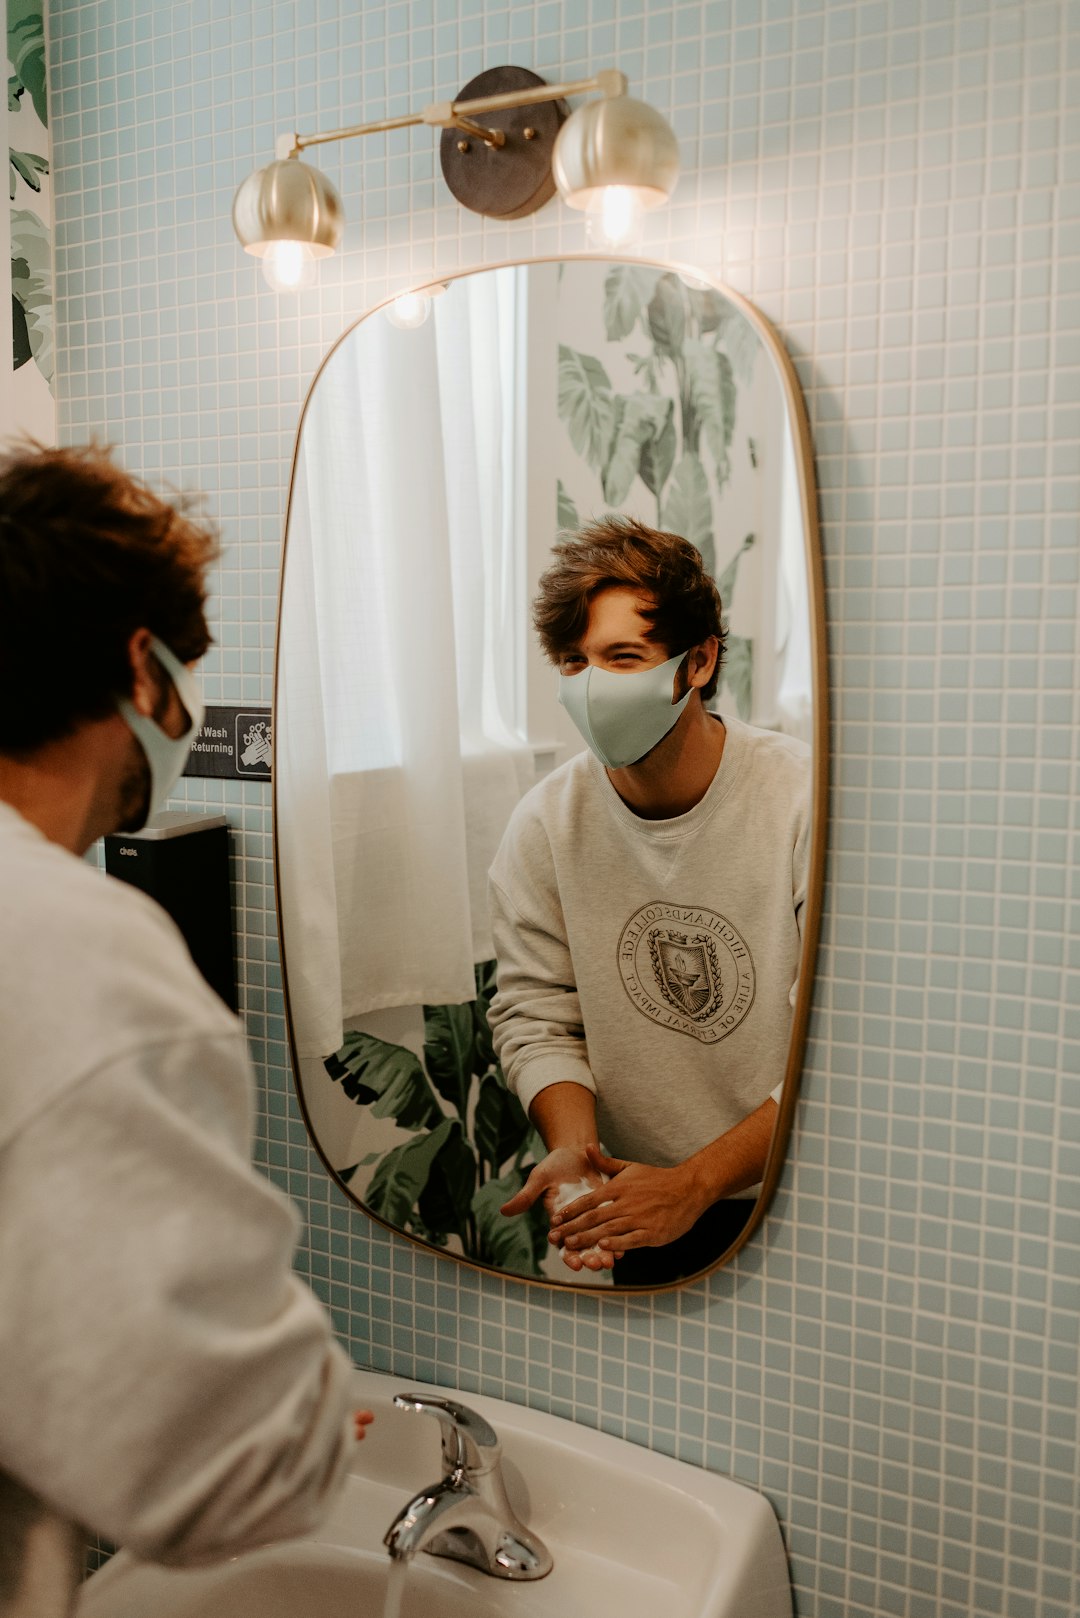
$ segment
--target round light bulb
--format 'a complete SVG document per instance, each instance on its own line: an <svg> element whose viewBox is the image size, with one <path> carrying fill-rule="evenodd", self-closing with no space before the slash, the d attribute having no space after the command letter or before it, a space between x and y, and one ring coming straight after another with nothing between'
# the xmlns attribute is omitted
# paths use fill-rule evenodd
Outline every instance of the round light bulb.
<svg viewBox="0 0 1080 1618"><path fill-rule="evenodd" d="M591 248L600 250L631 247L639 244L642 236L645 208L635 187L616 185L600 187L589 200L586 210L586 239Z"/></svg>
<svg viewBox="0 0 1080 1618"><path fill-rule="evenodd" d="M411 292L401 295L385 308L386 318L394 325L402 329L415 329L423 325L431 312L431 298L427 294Z"/></svg>
<svg viewBox="0 0 1080 1618"><path fill-rule="evenodd" d="M276 292L294 292L310 286L315 281L317 258L306 243L290 240L280 240L270 243L261 259L263 276L268 286Z"/></svg>

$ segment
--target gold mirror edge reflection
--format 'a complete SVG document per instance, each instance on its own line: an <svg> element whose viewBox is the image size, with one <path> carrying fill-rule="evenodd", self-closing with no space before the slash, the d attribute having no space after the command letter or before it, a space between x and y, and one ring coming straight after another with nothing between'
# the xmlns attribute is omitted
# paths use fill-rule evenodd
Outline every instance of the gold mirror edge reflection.
<svg viewBox="0 0 1080 1618"><path fill-rule="evenodd" d="M809 862L797 988L781 1097L758 1195L738 1238L707 1267L671 1282L637 1286L617 1283L605 1286L523 1275L478 1261L404 1231L371 1210L344 1181L329 1160L313 1125L304 1093L289 993L278 832L278 770L272 772L272 847L276 919L288 1050L294 1091L308 1138L328 1176L351 1204L388 1233L437 1258L448 1259L478 1273L522 1286L603 1299L658 1295L692 1287L731 1262L761 1228L781 1180L800 1095L822 922L827 855L830 774L828 652L824 570L813 446L805 403L795 365L776 328L744 295L697 266L671 260L592 253L569 253L481 264L451 271L384 296L347 326L322 357L306 393L295 432L279 575L272 705L272 732L276 742L280 694L282 619L289 536L301 442L308 411L322 375L340 348L360 326L404 296L443 290L456 281L499 270L545 264L626 263L679 275L726 298L751 324L774 364L796 439L796 471L803 528L803 548L808 588L813 704Z"/></svg>

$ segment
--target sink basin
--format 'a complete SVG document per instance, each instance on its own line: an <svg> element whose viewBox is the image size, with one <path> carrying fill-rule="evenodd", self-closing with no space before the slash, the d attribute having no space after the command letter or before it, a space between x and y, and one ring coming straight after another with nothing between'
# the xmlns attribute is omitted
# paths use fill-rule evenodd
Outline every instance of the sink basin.
<svg viewBox="0 0 1080 1618"><path fill-rule="evenodd" d="M181 1573L139 1563L122 1551L84 1584L75 1618L281 1618L382 1618L391 1563L381 1537L407 1499L440 1476L439 1429L430 1418L392 1408L393 1394L415 1389L460 1400L487 1418L501 1439L507 1492L518 1517L544 1541L555 1559L551 1575L532 1583L510 1583L422 1551L408 1566L399 1618L723 1618L792 1618L789 1572L777 1522L769 1503L749 1487L559 1418L487 1397L359 1370L355 1375L355 1404L373 1409L377 1419L356 1454L332 1513L318 1532L247 1554L216 1567Z"/></svg>

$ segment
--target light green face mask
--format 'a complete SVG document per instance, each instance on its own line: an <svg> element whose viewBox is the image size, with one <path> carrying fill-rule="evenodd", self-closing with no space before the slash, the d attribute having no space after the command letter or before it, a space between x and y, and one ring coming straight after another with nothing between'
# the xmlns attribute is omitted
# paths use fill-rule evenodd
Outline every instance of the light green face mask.
<svg viewBox="0 0 1080 1618"><path fill-rule="evenodd" d="M129 699L118 699L117 708L143 750L150 771L151 785L147 820L163 807L172 788L184 769L194 740L203 722L204 706L198 685L191 672L164 643L154 637L150 644L154 655L170 677L190 721L188 728L179 738L170 737L151 717L140 714Z"/></svg>
<svg viewBox="0 0 1080 1618"><path fill-rule="evenodd" d="M640 760L674 727L692 694L693 687L677 702L672 702L675 672L686 657L685 651L657 666L632 673L620 673L589 666L574 675L558 675L558 698L591 750L607 768L620 768Z"/></svg>

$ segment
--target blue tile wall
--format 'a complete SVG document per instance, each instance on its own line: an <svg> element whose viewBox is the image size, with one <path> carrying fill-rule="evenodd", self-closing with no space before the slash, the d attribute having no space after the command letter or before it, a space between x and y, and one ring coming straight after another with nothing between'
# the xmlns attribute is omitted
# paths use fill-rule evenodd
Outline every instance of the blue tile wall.
<svg viewBox="0 0 1080 1618"><path fill-rule="evenodd" d="M835 806L823 951L795 1149L765 1233L730 1270L655 1302L556 1297L444 1265L368 1226L328 1184L307 1144L290 1088L273 912L269 804L262 786L187 783L188 802L225 807L234 826L243 1005L261 1082L260 1160L303 1206L308 1226L302 1262L358 1361L542 1406L747 1481L774 1501L789 1547L799 1613L817 1618L1072 1618L1079 1606L1077 1449L1080 1190L1077 579L1080 410L1080 9L1074 0L512 0L186 0L55 0L50 9L62 438L107 437L136 472L203 490L225 533L206 695L228 703L270 699L277 580L294 426L318 358L347 321L393 289L451 267L581 248L580 221L555 202L533 219L502 226L462 213L441 184L432 135L418 129L325 150L318 159L347 200L346 251L294 302L270 294L230 231L233 189L288 127L327 127L411 111L504 59L562 78L614 63L675 123L685 167L672 207L649 219L648 250L707 265L756 302L784 333L804 386L817 447L831 634Z"/></svg>

